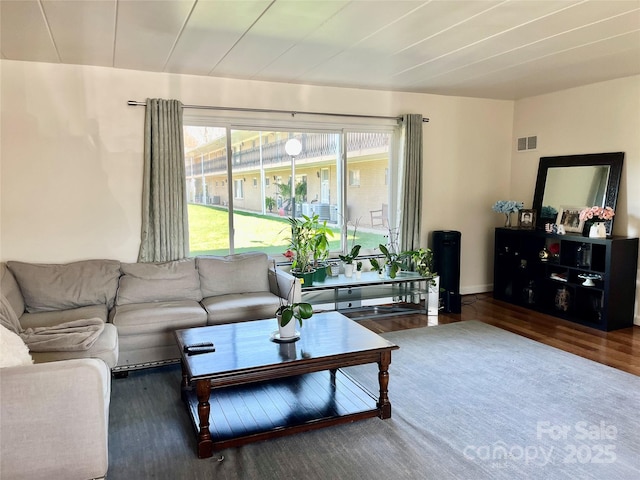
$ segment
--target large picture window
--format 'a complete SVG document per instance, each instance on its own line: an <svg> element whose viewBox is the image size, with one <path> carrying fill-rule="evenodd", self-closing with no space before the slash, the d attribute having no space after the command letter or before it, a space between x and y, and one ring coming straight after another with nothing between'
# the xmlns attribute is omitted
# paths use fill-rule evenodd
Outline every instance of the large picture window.
<svg viewBox="0 0 640 480"><path fill-rule="evenodd" d="M286 251L289 240L288 217L317 216L334 231L330 250L336 254L351 248L353 242L362 245L364 253L387 241L389 223L389 187L386 180L390 165L393 129L348 129L295 131L273 128L256 130L212 125L208 126L190 125L185 118L185 164L189 213L190 255L214 254L218 255L251 250L263 251L277 258ZM285 149L287 140L296 138L302 147L298 155L289 155ZM257 188L246 188L248 180Z"/></svg>

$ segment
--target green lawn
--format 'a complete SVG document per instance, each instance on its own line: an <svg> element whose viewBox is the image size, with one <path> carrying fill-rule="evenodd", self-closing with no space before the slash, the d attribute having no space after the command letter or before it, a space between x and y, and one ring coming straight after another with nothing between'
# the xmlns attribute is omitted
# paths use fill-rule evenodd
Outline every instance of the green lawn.
<svg viewBox="0 0 640 480"><path fill-rule="evenodd" d="M285 252L288 244L289 223L285 217L264 216L256 214L236 211L234 215L235 239L235 252L258 250L271 254L277 254ZM218 207L189 204L190 256L203 255L225 255L229 253L228 227L228 210ZM381 234L362 232L358 231L355 243L369 247L376 246L385 240ZM332 251L340 251L340 233L338 228L334 230L334 236L330 243ZM348 245L352 245L350 236Z"/></svg>

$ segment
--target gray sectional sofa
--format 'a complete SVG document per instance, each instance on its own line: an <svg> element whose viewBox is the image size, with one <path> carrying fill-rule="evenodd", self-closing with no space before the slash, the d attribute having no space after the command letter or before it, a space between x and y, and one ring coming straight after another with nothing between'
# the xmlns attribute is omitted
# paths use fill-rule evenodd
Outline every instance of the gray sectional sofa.
<svg viewBox="0 0 640 480"><path fill-rule="evenodd" d="M2 266L2 293L9 300L23 328L51 326L77 319L99 318L106 322L104 332L89 350L78 352L33 352L35 363L71 358L101 358L114 371L131 370L176 361L179 356L173 333L176 329L273 317L282 297L294 301L300 300L300 285L293 276L274 267L265 253L251 252L220 257L210 256L160 263L122 263L112 260L89 260L64 264L35 264L10 261Z"/></svg>
<svg viewBox="0 0 640 480"><path fill-rule="evenodd" d="M282 297L294 302L300 299L300 285L293 276L273 267L266 255L258 252L221 257L201 257L166 263L122 263L111 260L91 260L62 264L0 263L0 290L3 307L8 305L22 328L53 327L73 320L100 319L106 323L96 341L86 350L30 351L34 363L0 368L0 462L3 478L105 478L108 466L108 421L111 383L111 374L176 361L179 356L173 333L176 329L273 317Z"/></svg>
<svg viewBox="0 0 640 480"><path fill-rule="evenodd" d="M301 296L299 283L293 276L273 267L266 254L254 252L220 257L199 257L187 260L154 264L134 263L121 265L122 275L120 279L114 307L109 311L109 322L117 327L120 345L120 359L114 371L130 370L180 359L173 332L177 329L274 317L280 302L280 296L298 302Z"/></svg>

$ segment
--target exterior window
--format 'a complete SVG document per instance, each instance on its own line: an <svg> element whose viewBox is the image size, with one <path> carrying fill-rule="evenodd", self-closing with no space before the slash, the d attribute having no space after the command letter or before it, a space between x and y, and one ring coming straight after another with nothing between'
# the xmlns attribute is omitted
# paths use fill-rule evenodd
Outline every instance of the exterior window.
<svg viewBox="0 0 640 480"><path fill-rule="evenodd" d="M239 199L244 199L244 188L243 190L244 181L241 179L236 179L234 182L234 198Z"/></svg>
<svg viewBox="0 0 640 480"><path fill-rule="evenodd" d="M360 171L358 170L349 170L349 186L360 186Z"/></svg>
<svg viewBox="0 0 640 480"><path fill-rule="evenodd" d="M371 253L388 236L388 200L389 152L393 130L361 131L286 131L279 129L246 130L212 126L190 126L185 118L185 167L189 208L190 250L192 256L209 254L218 255L259 249L280 260L288 245L288 217L316 216L334 232L329 245L333 256L350 249L354 242L362 246L361 254ZM302 151L293 158L283 148L289 138L296 138L302 143ZM232 138L231 159L227 159L227 137ZM228 198L227 182L233 182L232 200ZM252 180L252 188L245 190L244 178Z"/></svg>

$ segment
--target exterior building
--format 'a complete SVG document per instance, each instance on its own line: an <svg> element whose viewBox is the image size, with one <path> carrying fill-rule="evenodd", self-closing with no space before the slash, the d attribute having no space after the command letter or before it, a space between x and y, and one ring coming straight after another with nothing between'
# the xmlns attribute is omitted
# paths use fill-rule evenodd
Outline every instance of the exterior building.
<svg viewBox="0 0 640 480"><path fill-rule="evenodd" d="M370 213L379 210L388 203L388 185L390 133L345 133L347 162L344 174L340 166L340 135L336 133L299 133L234 130L231 135L231 175L228 175L226 130L217 128L211 139L187 150L185 156L188 202L192 203L225 207L229 205L229 195L233 196L234 209L269 215L292 216L318 214L322 220L337 224L342 207L340 185L345 184L347 213L348 219L365 227L385 227L386 223ZM302 144L302 152L292 160L285 150L285 142L295 136ZM201 127L185 127L187 145L194 145L193 130ZM295 192L291 195L292 173L295 178ZM345 182L341 181L340 175L345 175Z"/></svg>

